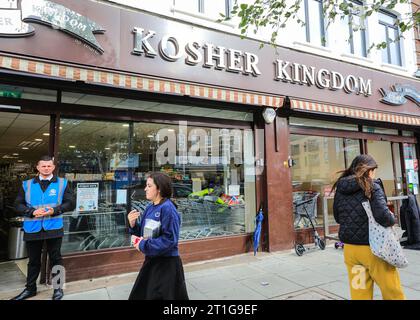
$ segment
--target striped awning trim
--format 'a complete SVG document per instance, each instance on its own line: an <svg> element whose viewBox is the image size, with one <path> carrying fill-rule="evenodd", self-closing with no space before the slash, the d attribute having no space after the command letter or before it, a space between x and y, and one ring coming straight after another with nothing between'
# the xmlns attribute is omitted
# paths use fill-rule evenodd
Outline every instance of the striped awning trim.
<svg viewBox="0 0 420 320"><path fill-rule="evenodd" d="M413 125L420 126L420 117L399 115L384 112L376 111L370 111L352 108L337 106L306 101L298 100L291 99L291 108L305 111L323 113L331 114L348 117L368 120L389 122L408 125Z"/></svg>
<svg viewBox="0 0 420 320"><path fill-rule="evenodd" d="M257 94L252 92L239 90L227 89L204 85L200 85L177 81L167 80L118 72L112 72L105 70L100 70L45 61L3 55L0 55L0 68L12 70L16 71L77 81L83 81L87 83L111 85L117 87L135 90L167 94L185 95L195 97L227 102L278 108L283 106L284 97L282 96Z"/></svg>

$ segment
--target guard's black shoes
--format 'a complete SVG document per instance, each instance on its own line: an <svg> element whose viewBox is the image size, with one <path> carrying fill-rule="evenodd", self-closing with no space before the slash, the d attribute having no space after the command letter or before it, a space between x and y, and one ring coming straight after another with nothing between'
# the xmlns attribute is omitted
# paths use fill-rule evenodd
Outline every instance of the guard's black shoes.
<svg viewBox="0 0 420 320"><path fill-rule="evenodd" d="M11 299L12 300L23 300L27 299L36 295L36 291L33 291L26 289L23 291L17 296Z"/></svg>
<svg viewBox="0 0 420 320"><path fill-rule="evenodd" d="M53 296L52 295L52 300L61 300L63 298L64 294L63 290L61 289L54 289Z"/></svg>

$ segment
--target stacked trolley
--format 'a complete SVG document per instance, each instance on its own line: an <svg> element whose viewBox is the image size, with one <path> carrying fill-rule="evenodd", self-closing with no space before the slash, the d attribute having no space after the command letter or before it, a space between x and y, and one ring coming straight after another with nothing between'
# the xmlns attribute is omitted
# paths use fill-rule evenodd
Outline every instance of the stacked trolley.
<svg viewBox="0 0 420 320"><path fill-rule="evenodd" d="M88 230L84 231L79 231L88 234L79 245L78 251L84 251L101 249L119 247L128 245L128 238L126 233L125 220L125 211L103 211L99 212L90 212L79 215L85 219Z"/></svg>
<svg viewBox="0 0 420 320"><path fill-rule="evenodd" d="M244 231L244 205L227 206L204 200L177 199L178 210L182 216L181 223L182 226L180 234L180 239L186 240L214 236L222 236L235 234Z"/></svg>
<svg viewBox="0 0 420 320"><path fill-rule="evenodd" d="M315 225L315 221L317 214L317 201L320 195L318 192L304 191L299 192L293 192L293 204L294 224L296 228L305 227L303 228L311 227L313 231L314 242L314 246L310 247L306 247L301 243L295 243L295 250L297 255L300 256L307 252L318 248L324 251L325 247L325 242L321 238L316 230Z"/></svg>

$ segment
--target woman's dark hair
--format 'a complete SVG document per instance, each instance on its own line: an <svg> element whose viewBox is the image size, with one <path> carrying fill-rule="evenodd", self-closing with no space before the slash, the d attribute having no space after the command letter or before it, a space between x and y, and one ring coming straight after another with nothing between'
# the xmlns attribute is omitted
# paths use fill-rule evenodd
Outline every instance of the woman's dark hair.
<svg viewBox="0 0 420 320"><path fill-rule="evenodd" d="M349 168L337 173L342 173L341 174L333 186L332 191L336 189L337 184L340 179L345 177L354 175L357 182L364 192L367 198L369 199L371 198L373 183L372 179L369 176L369 172L379 167L373 157L367 154L361 154L354 158Z"/></svg>
<svg viewBox="0 0 420 320"><path fill-rule="evenodd" d="M163 199L169 199L177 208L177 204L173 201L171 199L173 193L172 186L172 181L170 177L167 174L159 172L152 172L147 175L147 178L151 178L159 191L160 191L160 194Z"/></svg>

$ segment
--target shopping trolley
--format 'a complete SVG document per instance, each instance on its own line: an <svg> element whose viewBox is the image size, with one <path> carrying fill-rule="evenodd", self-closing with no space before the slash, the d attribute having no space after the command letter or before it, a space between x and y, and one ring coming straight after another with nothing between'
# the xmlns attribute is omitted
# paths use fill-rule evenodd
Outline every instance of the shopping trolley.
<svg viewBox="0 0 420 320"><path fill-rule="evenodd" d="M177 199L178 210L181 215L181 226L180 239L184 240L189 239L195 239L208 237L232 235L245 230L245 209L244 205L227 206L218 204L211 201L197 201L189 199Z"/></svg>
<svg viewBox="0 0 420 320"><path fill-rule="evenodd" d="M79 248L80 251L94 250L107 248L120 247L128 244L128 239L125 230L125 222L118 223L117 218L121 213L124 221L125 217L124 211L106 211L104 212L100 212L85 214L87 221L89 235L80 243Z"/></svg>
<svg viewBox="0 0 420 320"><path fill-rule="evenodd" d="M302 221L305 227L311 227L313 231L314 241L314 246L310 247L305 246L301 243L295 243L295 250L297 255L300 256L307 252L318 248L324 251L325 247L325 242L321 238L316 230L314 222L316 215L317 201L320 193L312 192L306 192L295 195L295 199L293 203L293 209L295 217L295 226L299 226Z"/></svg>

